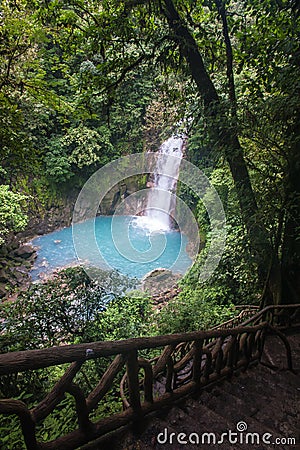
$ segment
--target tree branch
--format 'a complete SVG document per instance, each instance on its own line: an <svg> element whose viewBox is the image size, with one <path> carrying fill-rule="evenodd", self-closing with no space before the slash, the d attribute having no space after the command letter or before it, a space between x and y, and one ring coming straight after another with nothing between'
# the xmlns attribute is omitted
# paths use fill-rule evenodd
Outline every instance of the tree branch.
<svg viewBox="0 0 300 450"><path fill-rule="evenodd" d="M178 13L173 4L172 0L165 0L162 5L163 12L168 22L171 29L174 33L174 37L184 58L185 58L189 66L191 73L201 95L206 109L211 108L213 103L219 103L219 100L217 92L212 82L205 69L203 60L196 43L193 37L183 23Z"/></svg>

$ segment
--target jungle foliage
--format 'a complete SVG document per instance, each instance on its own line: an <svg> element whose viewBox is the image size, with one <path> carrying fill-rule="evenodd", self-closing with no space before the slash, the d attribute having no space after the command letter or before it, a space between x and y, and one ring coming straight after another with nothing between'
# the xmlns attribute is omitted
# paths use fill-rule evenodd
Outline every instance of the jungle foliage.
<svg viewBox="0 0 300 450"><path fill-rule="evenodd" d="M249 244L249 264L255 263L263 303L296 301L299 293L299 238L299 74L299 3L295 0L251 2L210 0L201 2L168 0L108 1L91 1L87 6L80 0L42 2L19 0L14 3L2 1L0 59L1 183L11 190L29 194L45 207L71 191L78 191L85 181L97 168L124 154L157 148L162 139L170 134L179 120L184 124L189 136L188 158L209 174L216 170L229 170L228 180L233 182L233 195L225 199L227 211L236 210L237 225L245 234ZM230 229L236 227L229 217ZM31 202L31 215L36 206Z"/></svg>
<svg viewBox="0 0 300 450"><path fill-rule="evenodd" d="M2 304L0 313L2 319L1 352L101 339L118 339L141 335L182 331L210 327L234 314L234 305L246 303L258 304L299 302L300 286L300 159L299 154L300 120L299 97L300 84L299 69L300 60L299 35L300 6L298 0L108 0L50 0L2 0L0 19L0 139L1 162L0 173L0 246L10 233L15 233L26 226L27 215L34 214L73 192L78 192L86 180L95 170L122 155L156 149L172 132L185 130L189 137L186 157L207 175L218 192L226 213L226 247L218 268L204 285L199 284L199 274L212 238L210 224L203 204L186 186L180 186L179 194L192 209L201 229L202 250L197 261L181 282L181 294L158 314L153 314L150 300L144 296L121 296L88 280L82 272L71 269L48 283L34 286L11 304ZM15 395L30 403L62 373L52 370L5 380L1 387L2 395ZM57 417L40 432L46 440L52 428L57 431L72 424L70 401L67 397L64 424ZM114 409L119 403L113 395L104 407ZM10 448L20 448L20 435L16 432L15 441ZM1 432L6 437L8 423L4 421ZM88 377L97 376L95 368L91 366ZM26 400L24 390L26 383L31 393Z"/></svg>

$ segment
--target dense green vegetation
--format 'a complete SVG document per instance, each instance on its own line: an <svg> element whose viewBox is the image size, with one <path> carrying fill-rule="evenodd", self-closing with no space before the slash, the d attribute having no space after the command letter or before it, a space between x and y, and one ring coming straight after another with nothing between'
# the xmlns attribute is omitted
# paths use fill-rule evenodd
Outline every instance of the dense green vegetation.
<svg viewBox="0 0 300 450"><path fill-rule="evenodd" d="M116 273L105 274L96 282L91 281L82 269L71 268L63 271L47 283L35 285L27 292L20 295L13 304L3 304L0 310L0 318L2 325L2 333L0 337L0 347L2 352L40 348L67 343L74 344L97 341L123 339L185 330L202 329L215 325L233 316L235 312L232 306L222 306L213 298L209 303L200 291L186 294L172 306L172 315L169 310L160 315L154 310L151 299L141 292L133 291L124 296L121 291L132 286ZM0 391L3 398L12 397L21 400L31 407L43 398L63 374L68 365L3 376L0 381ZM67 395L53 414L46 419L39 431L39 435L42 440L54 439L64 433L71 431L76 421L72 396ZM98 360L86 362L84 369L76 376L75 380L87 394L97 383L107 368L111 358L102 358ZM2 416L0 430L1 443L9 448L22 449L24 445L18 418ZM93 420L121 410L122 404L119 395L119 386L120 378L117 378L113 388L93 413ZM151 358L156 356L156 350L144 351L144 357ZM194 315L195 309L202 314Z"/></svg>
<svg viewBox="0 0 300 450"><path fill-rule="evenodd" d="M217 270L205 284L198 284L199 273L211 240L210 224L203 203L183 185L178 193L193 211L201 229L203 248L196 263L182 281L180 295L159 313L153 313L150 299L140 294L123 295L116 289L117 279L112 280L113 287L93 284L81 270L70 269L47 283L33 286L11 303L2 303L0 310L2 329L0 342L1 352L54 345L112 339L206 328L232 316L235 304L299 303L300 285L300 184L299 34L300 6L298 0L160 0L92 0L87 3L81 0L46 1L32 0L2 0L0 17L0 248L4 250L15 233L25 228L31 217L42 217L53 207L73 200L88 177L97 169L122 155L154 149L174 131L179 120L188 132L187 158L205 172L218 192L225 210L227 239L226 248ZM2 396L16 396L31 404L35 402L61 374L61 369L50 369L3 379L0 388ZM62 425L55 415L40 433L44 440L72 426L71 400L67 397L62 410L67 420ZM19 430L5 441L6 448L21 448ZM91 364L87 376L92 385L103 369ZM112 394L98 415L118 406L119 400ZM1 435L6 435L11 423L9 418L1 424Z"/></svg>
<svg viewBox="0 0 300 450"><path fill-rule="evenodd" d="M189 130L188 158L214 177L214 170L224 170L229 183L220 185L228 216L233 236L237 225L247 236L250 264L256 263L260 293L264 289L263 302L296 301L299 289L296 281L299 268L298 211L299 199L298 153L299 131L299 6L296 0L252 2L235 1L163 2L141 0L136 2L90 2L87 8L81 1L51 2L20 1L14 3L2 2L1 31L0 113L1 123L1 183L6 191L28 195L27 208L31 215L43 214L43 210L78 191L84 182L96 169L123 154L156 148L163 137L168 135L178 119L186 119ZM19 213L3 225L2 235L9 229L16 230L26 222ZM19 204L18 197L11 197L12 208Z"/></svg>

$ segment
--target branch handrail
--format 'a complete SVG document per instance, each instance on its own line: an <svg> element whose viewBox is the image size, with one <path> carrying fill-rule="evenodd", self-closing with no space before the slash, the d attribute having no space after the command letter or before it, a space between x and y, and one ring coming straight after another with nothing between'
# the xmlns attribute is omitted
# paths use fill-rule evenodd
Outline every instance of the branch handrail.
<svg viewBox="0 0 300 450"><path fill-rule="evenodd" d="M274 314L274 311L278 310L285 311L283 310L294 309L296 314L300 308L300 304L289 304L287 305L269 305L265 307L261 310L259 311L251 317L247 319L240 325L245 326L246 326L251 323L254 323L261 318L265 317L267 313L272 311L273 313L272 318L274 318L274 316L278 316L280 314Z"/></svg>
<svg viewBox="0 0 300 450"><path fill-rule="evenodd" d="M228 328L229 321L215 329L150 337L134 338L117 341L106 341L0 354L0 376L22 371L39 369L56 365L71 364L65 373L40 403L30 409L22 401L11 399L0 400L0 414L17 414L20 420L25 443L27 450L73 450L133 421L139 421L146 415L189 395L221 381L241 370L246 370L248 366L260 362L265 340L267 334L276 334L282 341L286 347L288 368L292 369L291 349L285 335L280 331L283 326L291 326L291 317L295 318L300 309L300 304L292 305L270 305L245 320L234 328ZM38 443L36 435L36 424L45 419L61 402L65 393L69 393L74 399L78 428L52 441ZM87 361L99 358L109 358L109 364L98 383L86 397L82 389L75 378ZM90 419L90 414L109 391L120 375L121 381L119 392L124 410L94 422ZM149 349L160 349L160 355L147 359L138 352ZM240 313L237 320L242 320L246 315ZM285 311L294 312L288 318Z"/></svg>
<svg viewBox="0 0 300 450"><path fill-rule="evenodd" d="M212 331L203 331L180 333L150 337L136 338L132 338L124 340L110 341L99 341L85 344L67 345L42 349L18 351L0 354L0 375L7 374L29 370L35 370L56 365L60 365L76 361L81 362L88 360L111 356L132 351L151 349L162 347L172 344L178 344L182 342L192 342L199 339L213 339L230 334L236 334L251 331L257 328L248 326L229 329L220 329Z"/></svg>
<svg viewBox="0 0 300 450"><path fill-rule="evenodd" d="M211 330L236 326L245 322L243 320L245 316L253 315L255 311L256 311L260 308L257 306L247 305L242 309L238 315L222 323L211 328ZM240 305L236 306L235 305L235 309L240 309L239 307Z"/></svg>

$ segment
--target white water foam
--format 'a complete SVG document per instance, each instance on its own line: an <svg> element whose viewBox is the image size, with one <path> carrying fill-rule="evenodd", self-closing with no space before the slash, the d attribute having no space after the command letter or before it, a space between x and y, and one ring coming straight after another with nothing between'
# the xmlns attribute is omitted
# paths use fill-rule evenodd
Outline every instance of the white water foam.
<svg viewBox="0 0 300 450"><path fill-rule="evenodd" d="M176 189L180 165L183 154L184 138L182 137L172 136L162 144L157 153L157 160L155 169L153 173L153 179L152 186L149 190L147 205L143 216L137 217L133 225L149 230L150 233L157 232L165 232L171 230L171 216L175 209L176 197Z"/></svg>

